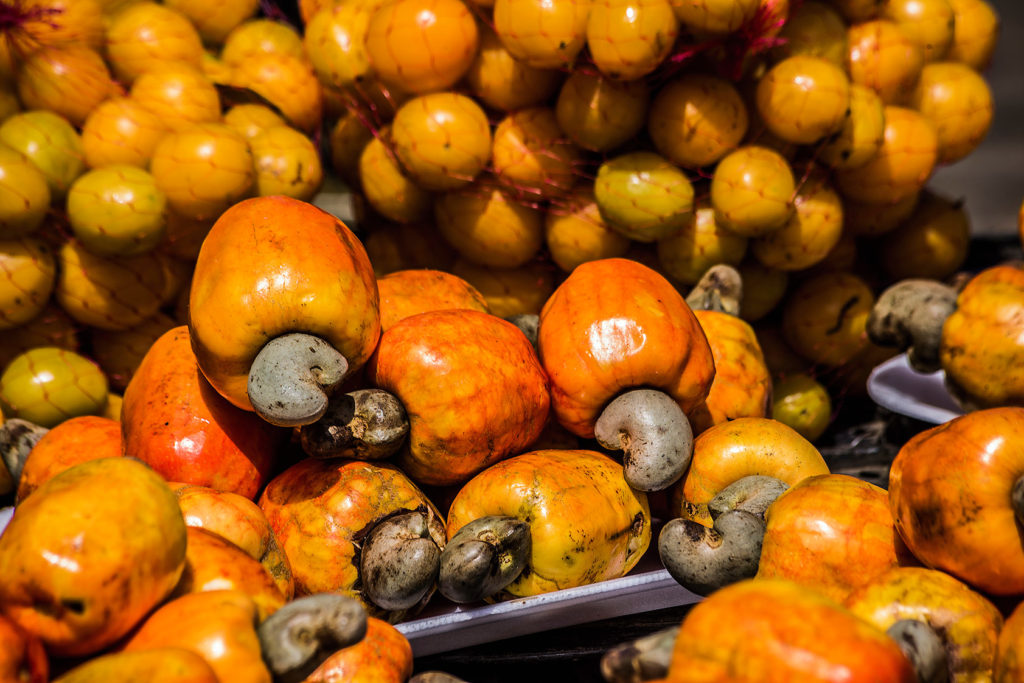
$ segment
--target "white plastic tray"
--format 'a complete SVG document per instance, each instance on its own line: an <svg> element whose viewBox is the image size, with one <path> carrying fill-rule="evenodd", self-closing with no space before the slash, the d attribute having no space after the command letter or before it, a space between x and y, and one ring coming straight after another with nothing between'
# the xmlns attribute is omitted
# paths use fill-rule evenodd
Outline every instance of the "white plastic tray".
<svg viewBox="0 0 1024 683"><path fill-rule="evenodd" d="M457 606L436 595L423 613L416 619L395 625L410 641L415 656L419 657L508 638L605 619L696 603L702 598L679 585L661 566L657 556L656 541L652 539L652 546L636 568L624 577L575 588L487 605Z"/></svg>
<svg viewBox="0 0 1024 683"><path fill-rule="evenodd" d="M905 354L901 354L877 366L871 373L867 381L867 390L870 397L879 405L899 414L934 424L941 424L962 415L963 411L949 393L945 385L944 373L940 371L933 373L920 373L912 368Z"/></svg>

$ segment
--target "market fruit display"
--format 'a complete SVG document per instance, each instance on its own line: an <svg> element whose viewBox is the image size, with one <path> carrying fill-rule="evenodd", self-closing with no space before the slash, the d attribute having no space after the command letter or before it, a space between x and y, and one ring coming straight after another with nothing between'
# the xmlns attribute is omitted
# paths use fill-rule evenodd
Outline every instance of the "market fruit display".
<svg viewBox="0 0 1024 683"><path fill-rule="evenodd" d="M933 173L974 153L992 125L994 96L986 78L1000 19L987 0L596 2L573 0L300 0L289 17L255 2L20 0L0 8L0 498L17 506L0 540L0 665L55 679L408 681L416 663L400 625L443 601L473 607L623 578L656 553L675 580L706 598L683 622L664 680L909 680L945 666L949 680L1017 675L1014 621L1017 488L1012 460L1018 417L1020 267L1005 263L962 277L972 230L964 200L932 189ZM892 465L890 490L830 470L820 444L875 365L911 344L915 368L942 371L969 415L910 440ZM909 277L936 281L894 306L886 290ZM331 209L338 179L352 210L344 220ZM715 279L736 271L742 288ZM809 656L823 667L796 671ZM316 638L294 635L315 622ZM897 323L883 305L912 318Z"/></svg>

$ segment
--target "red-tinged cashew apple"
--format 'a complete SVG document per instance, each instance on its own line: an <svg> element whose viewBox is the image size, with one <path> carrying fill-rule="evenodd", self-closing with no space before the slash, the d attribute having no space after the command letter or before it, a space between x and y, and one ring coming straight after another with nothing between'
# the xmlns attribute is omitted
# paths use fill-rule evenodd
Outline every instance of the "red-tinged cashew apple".
<svg viewBox="0 0 1024 683"><path fill-rule="evenodd" d="M638 262L612 257L580 264L556 290L541 310L537 352L551 380L551 404L555 416L566 429L584 438L596 437L607 448L624 450L625 476L632 487L648 491L667 488L683 474L692 453L692 431L686 415L706 399L715 373L713 355L701 326L680 293L663 276Z"/></svg>
<svg viewBox="0 0 1024 683"><path fill-rule="evenodd" d="M254 410L270 422L290 427L316 421L327 408L327 394L349 374L363 366L376 345L380 332L377 284L366 251L352 232L338 219L307 202L279 196L245 199L221 214L205 239L196 263L189 301L191 339L201 371L217 391L239 408Z"/></svg>
<svg viewBox="0 0 1024 683"><path fill-rule="evenodd" d="M890 471L889 500L892 516L900 535L913 553L923 564L952 574L978 590L995 595L1024 595L1024 554L1019 529L1024 512L1024 451L1018 445L1024 436L1024 407L1003 407L975 411L914 435L897 453Z"/></svg>
<svg viewBox="0 0 1024 683"><path fill-rule="evenodd" d="M366 371L369 383L396 396L409 418L409 443L399 451L397 462L412 479L423 484L442 485L462 483L486 467L510 455L523 452L539 435L548 417L550 403L547 378L527 337L514 325L487 313L465 309L428 312L406 318L385 331Z"/></svg>
<svg viewBox="0 0 1024 683"><path fill-rule="evenodd" d="M252 413L232 405L214 390L201 373L192 346L188 327L182 325L167 331L150 347L125 390L121 421L125 453L146 462L169 481L207 486L253 499L269 478L276 452L288 437L288 431L274 426Z"/></svg>
<svg viewBox="0 0 1024 683"><path fill-rule="evenodd" d="M466 483L453 500L447 519L448 543L441 556L439 588L443 595L457 602L471 602L492 596L523 597L620 577L634 567L648 547L651 536L651 518L646 494L629 487L623 477L623 467L605 454L584 450L539 450L516 456L491 466Z"/></svg>
<svg viewBox="0 0 1024 683"><path fill-rule="evenodd" d="M189 526L186 531L187 537L187 551L184 572L170 597L175 598L185 595L215 590L237 590L249 596L255 605L259 621L263 621L286 603L291 596L284 595L271 574L263 565L233 543L214 533L202 528Z"/></svg>
<svg viewBox="0 0 1024 683"><path fill-rule="evenodd" d="M894 626L899 632L908 620L925 625L939 638L940 646L932 662L922 663L937 669L936 676L921 677L922 681L947 680L951 683L985 680L991 680L996 655L997 639L1003 624L1003 617L992 602L957 579L941 571L919 567L898 567L885 572L854 591L845 600L844 605L855 614L894 636ZM915 662L920 675L923 668Z"/></svg>
<svg viewBox="0 0 1024 683"><path fill-rule="evenodd" d="M751 579L722 588L694 607L683 620L674 648L665 682L670 683L705 683L721 681L741 683L917 683L914 669L895 641L882 631L820 594L800 584L782 579Z"/></svg>
<svg viewBox="0 0 1024 683"><path fill-rule="evenodd" d="M278 543L262 510L251 500L237 494L189 484L171 483L171 487L177 498L187 526L202 528L218 535L242 549L251 557L260 562L270 574L286 599L290 599L294 594L294 582L288 561Z"/></svg>
<svg viewBox="0 0 1024 683"><path fill-rule="evenodd" d="M912 366L922 372L945 371L945 381L952 395L968 410L1024 404L1024 267L1020 264L1002 264L987 268L972 277L959 292L944 283L921 279L907 279L892 285L881 294L868 319L867 331L874 343L906 349Z"/></svg>
<svg viewBox="0 0 1024 683"><path fill-rule="evenodd" d="M767 523L757 575L758 579L784 578L841 603L850 592L891 568L917 564L896 533L885 490L870 483L845 474L826 474L808 477L791 487L768 508L765 517Z"/></svg>
<svg viewBox="0 0 1024 683"><path fill-rule="evenodd" d="M307 458L291 466L268 483L259 502L292 568L297 596L329 592L357 598L375 613L396 622L425 603L433 593L441 547L444 543L444 523L440 513L404 473L390 464L352 460Z"/></svg>
<svg viewBox="0 0 1024 683"><path fill-rule="evenodd" d="M49 480L18 506L17 511L0 539L0 611L22 628L40 637L51 654L76 656L96 653L118 640L170 594L184 571L186 555L186 527L176 500L166 483L152 469L131 458L108 458L79 463Z"/></svg>
<svg viewBox="0 0 1024 683"><path fill-rule="evenodd" d="M187 594L169 601L148 616L118 649L126 652L150 650L165 647L180 647L197 653L210 664L221 681L236 681L240 683L271 683L271 675L262 659L260 644L256 629L257 611L252 599L244 593L234 590L214 590L199 593Z"/></svg>

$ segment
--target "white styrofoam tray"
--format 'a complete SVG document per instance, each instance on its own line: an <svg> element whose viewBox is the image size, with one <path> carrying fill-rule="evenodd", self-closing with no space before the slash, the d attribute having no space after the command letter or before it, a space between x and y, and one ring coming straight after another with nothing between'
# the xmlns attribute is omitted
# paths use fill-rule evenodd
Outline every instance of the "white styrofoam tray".
<svg viewBox="0 0 1024 683"><path fill-rule="evenodd" d="M676 582L661 565L657 556L656 536L650 548L636 568L626 576L589 585L485 605L458 606L437 595L418 618L397 624L396 628L410 640L415 657L424 656L519 636L596 621L696 603L702 599Z"/></svg>
<svg viewBox="0 0 1024 683"><path fill-rule="evenodd" d="M867 381L867 393L877 404L896 413L934 424L944 423L963 414L963 410L952 397L946 387L944 374L941 370L933 373L922 373L912 369L905 353L885 361L873 369Z"/></svg>

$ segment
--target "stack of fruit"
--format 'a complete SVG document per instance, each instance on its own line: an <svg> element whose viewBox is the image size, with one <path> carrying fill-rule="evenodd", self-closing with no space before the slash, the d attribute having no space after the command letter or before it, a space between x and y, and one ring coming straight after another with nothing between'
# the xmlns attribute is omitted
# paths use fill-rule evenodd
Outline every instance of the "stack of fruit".
<svg viewBox="0 0 1024 683"><path fill-rule="evenodd" d="M256 3L242 3L217 11L191 3L100 3L95 0L22 0L5 4L0 56L5 108L0 135L0 265L0 327L4 332L0 348L0 402L8 412L50 427L76 414L117 414L119 397L146 350L163 333L184 319L184 296L201 240L219 214L244 196L279 194L310 200L324 180L318 149L309 135L321 125L321 94L296 29L255 17ZM290 58L260 58L264 41L291 45Z"/></svg>
<svg viewBox="0 0 1024 683"><path fill-rule="evenodd" d="M878 290L901 277L949 278L962 263L969 234L964 207L927 190L933 170L970 154L991 123L992 97L981 74L995 42L997 19L985 0L787 2L783 0L493 0L301 1L302 30L256 15L255 3L208 7L189 2L24 0L3 10L10 111L0 126L0 325L10 349L0 378L2 495L14 495L15 513L0 540L0 621L15 665L44 678L51 667L71 682L96 676L180 680L346 680L360 663L373 680L407 680L412 652L394 627L440 595L457 604L528 596L624 576L649 549L660 517L659 556L674 577L703 594L752 576L793 605L812 587L833 610L885 572L920 563L988 593L1019 597L1020 543L1008 533L1014 509L1003 504L981 542L936 511L955 495L898 458L892 492L830 470L812 443L827 423L830 397L806 372L813 369L846 390L887 351L866 336ZM315 138L326 133L332 165L364 202L363 238L310 202L323 180ZM995 409L948 427L908 446L911 453L963 431L996 434L972 468L988 467L1024 425L1021 408ZM843 612L850 639L891 670L874 679L908 681L913 669L894 642ZM976 315L971 293L996 291L1019 310L1019 267L978 278L961 293L959 314ZM984 406L1019 402L1019 394L989 391L1007 372L963 389ZM962 336L949 324L938 337L953 361L969 368ZM996 608L976 600L988 636L1002 624ZM1004 476L998 486L1020 507L1017 482ZM883 273L857 255L881 248ZM804 624L826 623L815 598ZM1002 564L977 559L1010 545ZM996 472L1022 474L1011 454ZM736 628L736 642L770 645Z"/></svg>

